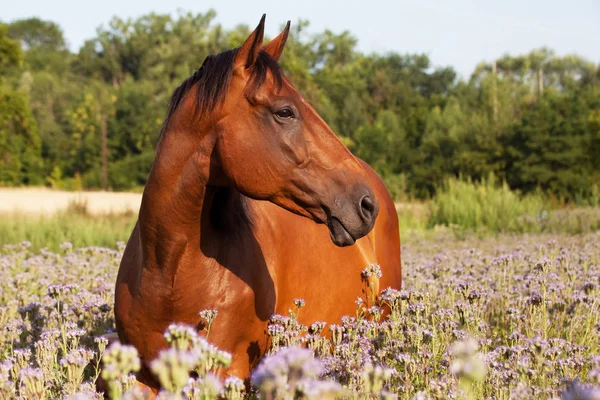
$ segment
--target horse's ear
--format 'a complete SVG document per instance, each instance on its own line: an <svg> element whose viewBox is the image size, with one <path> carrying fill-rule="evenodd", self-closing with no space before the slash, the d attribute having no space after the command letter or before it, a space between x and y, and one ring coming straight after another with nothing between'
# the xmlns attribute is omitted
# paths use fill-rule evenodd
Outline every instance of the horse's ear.
<svg viewBox="0 0 600 400"><path fill-rule="evenodd" d="M288 36L291 22L288 21L283 31L276 37L263 47L263 50L267 53L277 61L279 61L281 55L285 46Z"/></svg>
<svg viewBox="0 0 600 400"><path fill-rule="evenodd" d="M253 66L257 58L263 43L264 26L266 15L264 13L257 27L238 50L236 55L234 65L238 68L248 69Z"/></svg>

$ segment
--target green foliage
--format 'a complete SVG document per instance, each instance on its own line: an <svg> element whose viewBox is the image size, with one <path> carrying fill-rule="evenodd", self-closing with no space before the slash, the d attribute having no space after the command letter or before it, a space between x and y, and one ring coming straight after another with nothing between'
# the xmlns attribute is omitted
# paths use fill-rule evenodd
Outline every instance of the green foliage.
<svg viewBox="0 0 600 400"><path fill-rule="evenodd" d="M31 18L16 21L10 24L8 28L9 36L14 39L20 41L22 47L25 51L25 56L24 60L30 70L37 71L45 70L55 74L63 74L67 71L70 54L67 49L62 30L56 23L49 21L44 21L38 18Z"/></svg>
<svg viewBox="0 0 600 400"><path fill-rule="evenodd" d="M9 86L0 82L0 185L39 184L42 180L40 172L42 164L39 139L36 122L30 110L26 94L13 89Z"/></svg>
<svg viewBox="0 0 600 400"><path fill-rule="evenodd" d="M0 73L4 74L8 69L12 67L19 66L22 62L22 54L21 50L17 41L11 39L8 34L8 26L4 24L0 23Z"/></svg>
<svg viewBox="0 0 600 400"><path fill-rule="evenodd" d="M22 54L17 41L8 38L8 27L0 23L0 185L39 184L42 180L41 176L42 164L37 123L32 114L27 93L28 77L26 73L22 75L20 80L16 78L20 71Z"/></svg>
<svg viewBox="0 0 600 400"><path fill-rule="evenodd" d="M135 155L128 155L124 158L110 164L108 170L109 182L109 186L115 190L129 190L144 185L153 162L154 158L154 151L148 150L141 154ZM101 185L101 180L100 169L95 169L90 171L84 176L85 186L97 187ZM122 172L127 170L127 175Z"/></svg>
<svg viewBox="0 0 600 400"><path fill-rule="evenodd" d="M383 179L387 188L393 199L397 201L403 201L410 200L411 198L408 192L408 187L407 176L403 173L398 174L385 175Z"/></svg>
<svg viewBox="0 0 600 400"><path fill-rule="evenodd" d="M479 64L468 81L458 80L453 68L433 66L426 54L363 54L356 49L357 39L349 32L310 33L308 20L293 24L281 64L292 82L334 130L345 145L378 170L397 200L432 198L449 178L459 176L480 180L492 173L522 193L534 193L540 188L564 202L597 205L600 174L600 66L574 55L559 57L548 49L536 49L528 54L502 57L493 64ZM0 183L13 185L45 183L54 187L68 187L78 173L85 188L101 187L101 119L107 118L109 186L115 190L142 186L150 169L154 149L171 92L211 54L240 45L251 30L243 24L228 31L215 22L216 14L210 9L206 13L150 14L133 19L114 18L75 53L68 52L61 28L53 22L32 18L0 25Z"/></svg>
<svg viewBox="0 0 600 400"><path fill-rule="evenodd" d="M590 119L591 114L585 91L560 96L554 93L546 95L527 110L519 123L514 126L514 131L508 141L512 167L507 177L511 186L530 191L538 187L572 199L579 197L591 198L593 184L592 175L594 171L592 158L597 158L599 154L591 154L589 150L593 140Z"/></svg>
<svg viewBox="0 0 600 400"><path fill-rule="evenodd" d="M448 179L430 204L431 212L429 222L430 226L441 225L471 230L486 229L493 232L526 230L522 218L542 218L543 213L547 213L544 200L540 195L521 196L511 190L505 182L499 185L494 175L490 175L479 183L475 183L469 179Z"/></svg>

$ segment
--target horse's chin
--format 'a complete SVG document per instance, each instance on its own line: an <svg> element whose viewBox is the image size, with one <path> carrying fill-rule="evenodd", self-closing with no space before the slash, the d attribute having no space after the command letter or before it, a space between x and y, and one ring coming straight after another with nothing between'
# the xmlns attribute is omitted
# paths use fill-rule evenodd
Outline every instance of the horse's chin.
<svg viewBox="0 0 600 400"><path fill-rule="evenodd" d="M331 218L328 224L331 239L334 244L340 247L344 247L353 245L356 240L347 230L340 221L336 218Z"/></svg>

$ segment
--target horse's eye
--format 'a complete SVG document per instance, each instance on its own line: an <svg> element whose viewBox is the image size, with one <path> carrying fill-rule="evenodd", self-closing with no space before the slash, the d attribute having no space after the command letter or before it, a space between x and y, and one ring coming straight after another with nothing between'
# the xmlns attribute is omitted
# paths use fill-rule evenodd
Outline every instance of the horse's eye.
<svg viewBox="0 0 600 400"><path fill-rule="evenodd" d="M280 118L283 119L289 119L294 117L294 113L293 112L290 108L286 107L275 112L275 115Z"/></svg>

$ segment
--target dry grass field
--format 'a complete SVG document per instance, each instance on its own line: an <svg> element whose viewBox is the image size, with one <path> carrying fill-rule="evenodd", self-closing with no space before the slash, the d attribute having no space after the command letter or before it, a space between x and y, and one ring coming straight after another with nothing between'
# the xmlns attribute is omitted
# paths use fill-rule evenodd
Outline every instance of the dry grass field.
<svg viewBox="0 0 600 400"><path fill-rule="evenodd" d="M10 213L14 212L47 214L65 210L74 204L86 205L88 213L95 214L100 214L133 212L137 213L141 200L141 193L88 191L82 192L72 192L53 190L45 188L0 188L0 213Z"/></svg>

